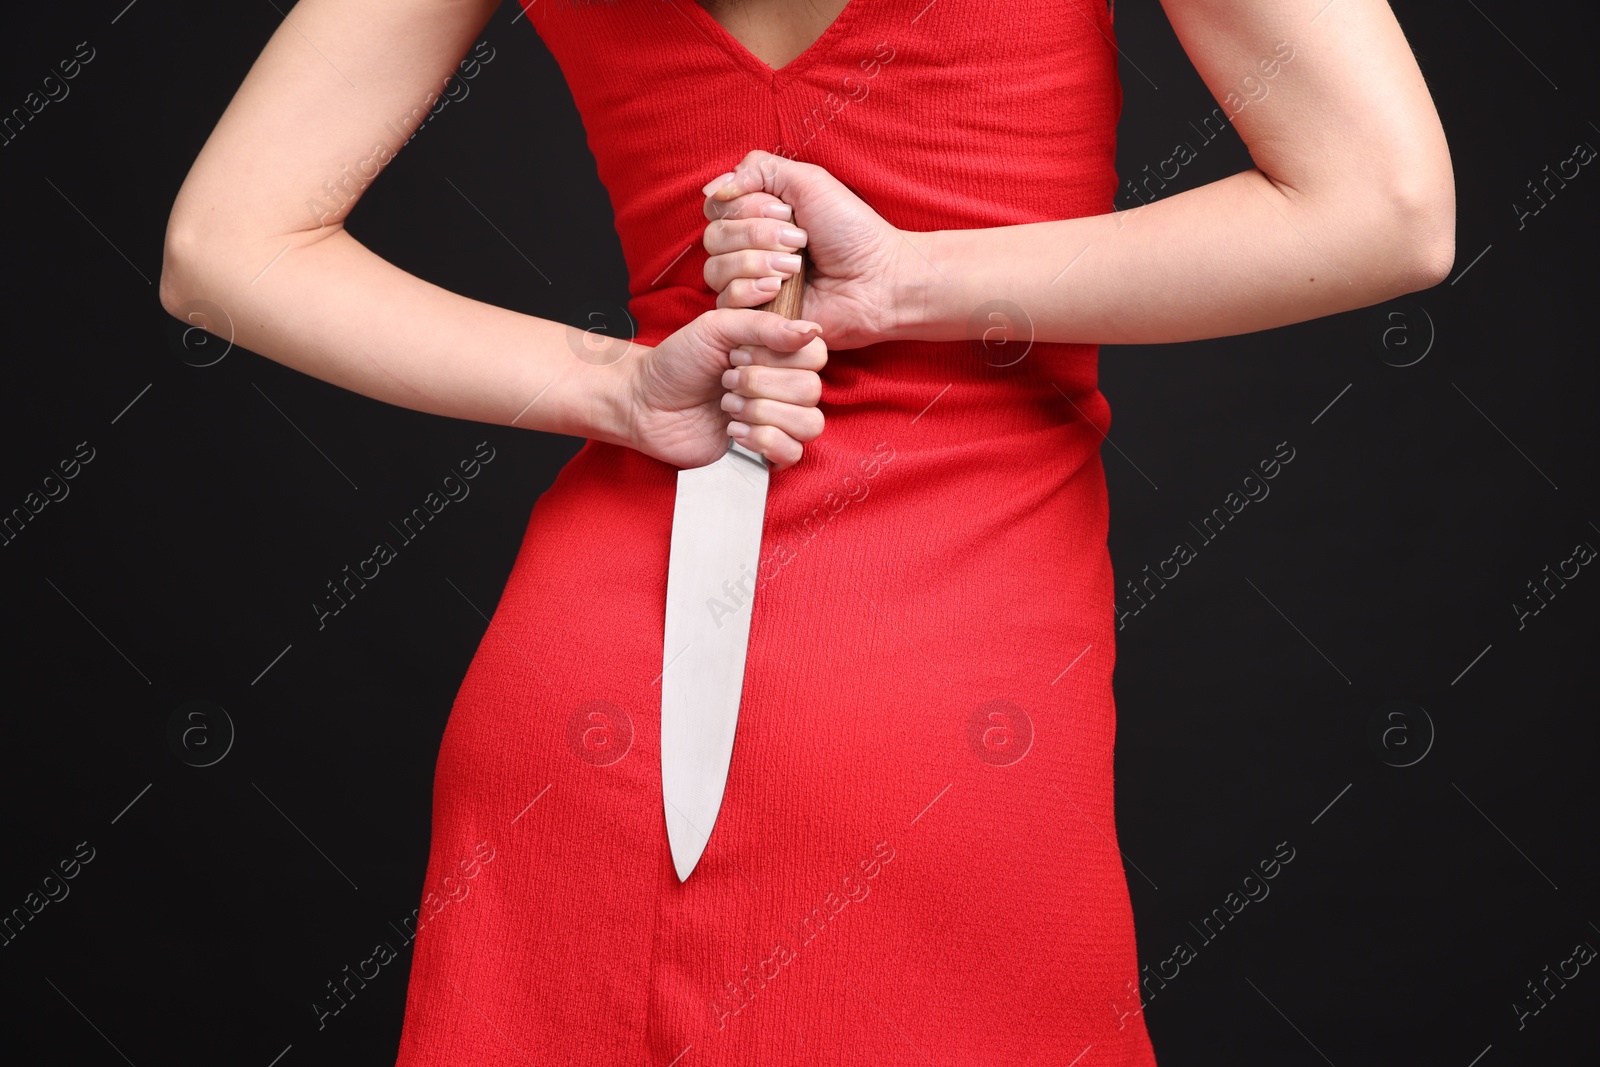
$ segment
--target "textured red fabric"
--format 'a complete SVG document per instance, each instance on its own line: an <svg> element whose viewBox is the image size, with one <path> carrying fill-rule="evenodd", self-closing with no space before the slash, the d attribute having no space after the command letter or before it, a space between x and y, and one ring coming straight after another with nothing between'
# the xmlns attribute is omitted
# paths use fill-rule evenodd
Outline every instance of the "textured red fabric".
<svg viewBox="0 0 1600 1067"><path fill-rule="evenodd" d="M833 353L823 376L827 428L798 465L772 477L737 738L723 806L707 851L686 884L674 876L662 813L659 742L664 603L676 470L630 449L589 441L536 502L510 578L456 698L437 762L430 857L398 1063L401 1067L652 1064L661 1067L896 1065L1147 1067L1155 1062L1140 1010L1135 932L1113 817L1113 587L1101 442L1110 422L1093 346L899 342ZM691 0L621 0L578 7L528 0L528 18L565 72L615 211L641 343L654 344L715 302L703 279L701 186L759 147L825 166L897 226L911 230L986 227L1104 213L1113 208L1115 126L1123 102L1105 0L854 0L810 50L773 73Z"/></svg>

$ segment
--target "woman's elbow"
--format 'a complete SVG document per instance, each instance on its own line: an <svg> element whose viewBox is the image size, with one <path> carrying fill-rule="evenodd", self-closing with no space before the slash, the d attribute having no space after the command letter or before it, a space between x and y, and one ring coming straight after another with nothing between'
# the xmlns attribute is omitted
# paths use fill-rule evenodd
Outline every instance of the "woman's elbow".
<svg viewBox="0 0 1600 1067"><path fill-rule="evenodd" d="M186 320L198 300L219 300L219 283L226 280L229 284L243 272L245 277L250 276L246 264L254 262L264 266L268 258L260 250L267 243L245 235L236 227L217 226L208 215L196 216L180 210L170 216L163 244L163 255L158 287L162 307L170 314Z"/></svg>
<svg viewBox="0 0 1600 1067"><path fill-rule="evenodd" d="M158 286L159 297L162 307L171 315L182 317L186 305L192 301L196 288L195 267L204 243L192 226L175 216L169 219L163 246L163 257Z"/></svg>
<svg viewBox="0 0 1600 1067"><path fill-rule="evenodd" d="M1407 292L1414 292L1443 283L1452 271L1455 260L1456 201L1453 173L1446 159L1442 167L1418 168L1403 176L1393 187L1392 202L1396 215L1396 224L1407 249Z"/></svg>

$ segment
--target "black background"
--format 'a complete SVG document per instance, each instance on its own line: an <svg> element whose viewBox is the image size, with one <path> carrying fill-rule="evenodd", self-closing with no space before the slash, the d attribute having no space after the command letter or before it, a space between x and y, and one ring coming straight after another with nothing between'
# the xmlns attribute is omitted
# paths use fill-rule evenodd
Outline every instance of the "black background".
<svg viewBox="0 0 1600 1067"><path fill-rule="evenodd" d="M1153 968L1187 940L1198 955L1143 1008L1163 1067L1228 1062L1451 1065L1565 1062L1592 1049L1600 978L1589 966L1520 1027L1512 1005L1582 942L1597 946L1593 619L1600 581L1587 566L1519 629L1526 583L1600 537L1593 479L1595 224L1600 181L1588 166L1519 227L1527 184L1600 137L1591 36L1572 7L1404 2L1395 7L1437 103L1451 146L1458 196L1457 261L1446 283L1398 301L1283 329L1194 343L1102 349L1102 386L1115 414L1106 460L1118 581L1156 564L1281 441L1296 449L1264 500L1250 506L1118 634L1118 819L1143 962ZM511 566L531 506L580 440L413 413L345 392L238 349L186 347L156 297L164 229L180 181L287 5L115 0L8 11L0 108L9 112L85 39L96 56L0 155L9 250L0 509L9 513L85 440L95 457L0 553L6 627L2 914L10 914L85 840L95 856L0 952L4 1056L72 1063L392 1064L400 1032L409 949L320 1031L310 1003L417 906L427 852L433 762L449 707ZM573 323L585 302L627 296L621 252L570 95L535 32L508 2L483 31L495 56L367 191L349 229L377 253L434 283L494 304ZM1125 99L1117 168L1125 179L1161 162L1215 106L1155 3L1123 0L1116 16ZM486 439L497 457L398 563L319 633L307 605L392 515L406 511ZM1213 943L1193 929L1282 841L1296 857ZM1251 165L1232 128L1181 171L1173 192ZM192 699L223 706L236 737L213 765L229 727L214 713L187 747L168 738L175 711Z"/></svg>

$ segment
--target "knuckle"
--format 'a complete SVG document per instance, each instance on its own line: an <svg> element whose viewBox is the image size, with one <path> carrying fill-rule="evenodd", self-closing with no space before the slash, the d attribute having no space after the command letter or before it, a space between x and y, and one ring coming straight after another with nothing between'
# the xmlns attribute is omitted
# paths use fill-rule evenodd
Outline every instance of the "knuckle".
<svg viewBox="0 0 1600 1067"><path fill-rule="evenodd" d="M793 351L793 344L790 339L792 332L784 327L784 316L769 310L762 310L763 344L777 357L784 357Z"/></svg>
<svg viewBox="0 0 1600 1067"><path fill-rule="evenodd" d="M767 424L753 425L745 439L746 446L767 455L775 442L773 436L776 431Z"/></svg>
<svg viewBox="0 0 1600 1067"><path fill-rule="evenodd" d="M739 322L741 314L738 308L716 307L701 314L698 319L701 323L703 329L720 337L733 337L739 334Z"/></svg>

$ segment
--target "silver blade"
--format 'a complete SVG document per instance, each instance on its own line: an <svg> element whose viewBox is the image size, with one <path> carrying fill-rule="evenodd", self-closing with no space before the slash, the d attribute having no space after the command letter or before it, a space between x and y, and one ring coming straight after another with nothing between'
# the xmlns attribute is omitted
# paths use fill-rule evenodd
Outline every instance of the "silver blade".
<svg viewBox="0 0 1600 1067"><path fill-rule="evenodd" d="M664 810L671 852L680 883L688 878L706 847L722 803L740 705L770 470L764 457L735 442L721 458L704 467L679 470L670 548L663 653L661 743Z"/></svg>

